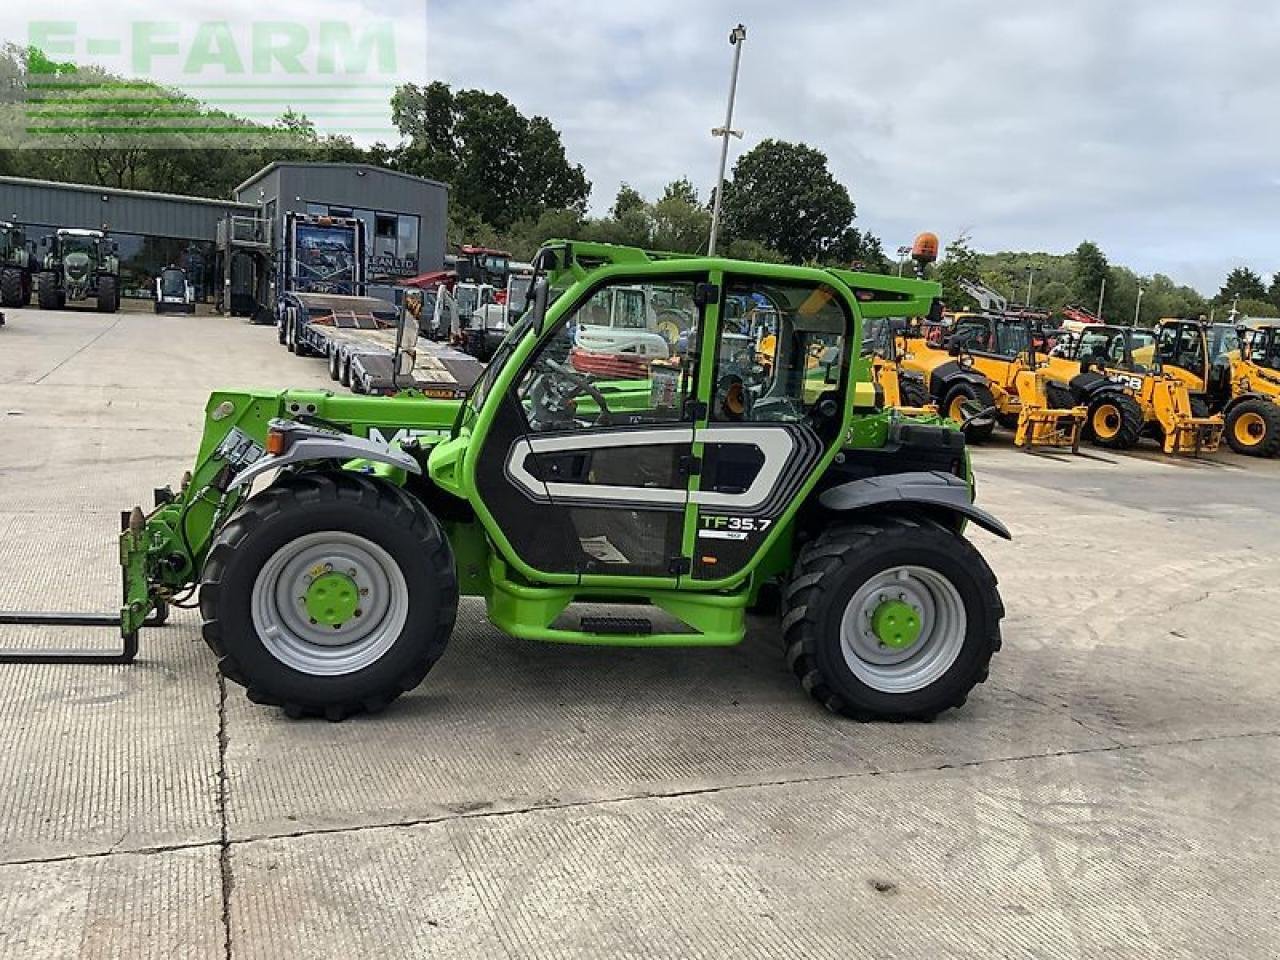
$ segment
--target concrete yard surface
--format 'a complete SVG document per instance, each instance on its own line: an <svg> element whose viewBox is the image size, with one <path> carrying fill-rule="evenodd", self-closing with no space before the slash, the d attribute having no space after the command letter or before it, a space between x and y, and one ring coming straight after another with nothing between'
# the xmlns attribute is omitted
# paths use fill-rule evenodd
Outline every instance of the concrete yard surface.
<svg viewBox="0 0 1280 960"><path fill-rule="evenodd" d="M1005 605L1004 648L969 703L929 724L860 725L829 715L807 697L782 660L776 620L760 617L740 648L695 651L582 649L513 641L486 623L482 602L464 599L450 648L423 685L376 717L298 722L248 702L239 686L221 683L191 610L142 635L142 657L132 667L0 665L0 958L100 957L267 958L697 958L1275 958L1280 952L1280 684L1274 623L1280 604L1280 461L1164 458L1153 446L1128 454L1028 455L1000 439L974 452L979 502L1011 526L1012 544L975 530L969 535L999 575ZM119 605L115 539L120 514L192 465L208 391L219 386L331 386L322 361L287 355L270 329L227 318L10 310L0 340L0 609L108 611ZM111 630L1 626L3 647L113 643Z"/></svg>

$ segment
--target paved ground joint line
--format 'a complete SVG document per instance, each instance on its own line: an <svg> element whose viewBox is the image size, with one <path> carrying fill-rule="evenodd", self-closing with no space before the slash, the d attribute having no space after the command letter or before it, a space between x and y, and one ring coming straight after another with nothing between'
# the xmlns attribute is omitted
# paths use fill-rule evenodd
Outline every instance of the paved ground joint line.
<svg viewBox="0 0 1280 960"><path fill-rule="evenodd" d="M352 826L327 827L249 836L228 841L231 846L267 841L424 826L466 820L507 818L536 813L604 806L640 801L677 799L764 788L826 783L964 769L973 769L1039 760L1046 760L1250 739L1280 737L1280 729L1129 744L1114 742L1094 747L890 769L859 771L746 782L659 792L646 792L555 803L537 804L505 810L492 810L458 813Z"/></svg>
<svg viewBox="0 0 1280 960"><path fill-rule="evenodd" d="M1280 729L1129 744L1109 744L1105 746L920 766L746 782L664 792L646 792L551 804L538 804L506 810L470 812L357 825L273 833L230 839L224 791L219 791L222 836L218 841L179 843L124 850L109 849L86 853L7 860L0 860L0 867L62 863L116 856L146 856L218 847L223 871L223 903L225 915L229 917L232 882L230 851L236 846L262 842L416 827L466 820L507 818L536 813L611 805L648 800L664 800L774 787L811 784L977 768L1024 762L1232 741L1280 737ZM225 762L220 771L220 780L226 781ZM220 749L226 735L220 733Z"/></svg>
<svg viewBox="0 0 1280 960"><path fill-rule="evenodd" d="M117 327L121 323L121 318L119 314L111 324L69 355L60 361L38 378L31 382L35 385L40 385L47 378L55 373L63 366L75 358Z"/></svg>
<svg viewBox="0 0 1280 960"><path fill-rule="evenodd" d="M217 676L219 698L218 703L218 771L217 804L219 820L219 864L222 920L224 928L224 960L232 960L231 900L233 889L233 880L229 831L227 753L229 738L227 726L227 688L226 679L219 670Z"/></svg>

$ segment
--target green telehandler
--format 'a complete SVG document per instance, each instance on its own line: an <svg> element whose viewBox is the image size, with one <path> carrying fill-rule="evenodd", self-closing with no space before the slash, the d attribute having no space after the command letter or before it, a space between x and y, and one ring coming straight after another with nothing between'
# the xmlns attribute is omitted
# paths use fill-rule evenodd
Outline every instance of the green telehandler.
<svg viewBox="0 0 1280 960"><path fill-rule="evenodd" d="M246 688L250 700L332 720L381 708L422 681L449 641L461 596L483 597L492 624L517 638L607 646L725 646L739 643L766 587L781 586L780 646L803 688L830 710L861 720L928 719L965 701L1000 645L1001 602L992 570L963 534L969 521L1007 539L1006 527L975 504L964 435L951 423L877 408L869 358L860 355L864 317L925 316L941 290L936 283L844 271L671 255L612 245L551 241L540 251L526 309L464 401L431 400L410 390L388 397L339 396L325 391L218 392L211 396L196 465L177 491L158 490L154 510L126 513L119 547L124 574L124 660L136 653L139 628L174 604L199 605L205 638L225 676ZM645 362L607 364L576 342L585 312L611 287L642 288L678 304L691 326L670 356ZM725 304L747 297L775 312L777 329L767 358L752 341L726 333Z"/></svg>

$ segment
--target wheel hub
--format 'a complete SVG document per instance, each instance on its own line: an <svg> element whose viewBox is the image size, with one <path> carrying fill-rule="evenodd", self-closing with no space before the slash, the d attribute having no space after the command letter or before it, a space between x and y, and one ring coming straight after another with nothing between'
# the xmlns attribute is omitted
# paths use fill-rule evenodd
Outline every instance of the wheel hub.
<svg viewBox="0 0 1280 960"><path fill-rule="evenodd" d="M267 650L285 665L309 675L339 675L354 672L373 663L394 643L408 617L408 584L394 559L378 544L353 534L335 530L307 534L282 546L261 567L253 588L252 615L255 629Z"/></svg>
<svg viewBox="0 0 1280 960"><path fill-rule="evenodd" d="M880 603L872 614L871 623L873 633L881 644L891 649L900 650L909 648L918 640L922 629L922 624L919 612L903 600L893 599Z"/></svg>
<svg viewBox="0 0 1280 960"><path fill-rule="evenodd" d="M889 568L865 581L850 597L840 623L841 641L846 664L857 679L883 693L906 693L921 689L941 677L957 659L965 641L967 619L964 604L954 585L938 571L923 566L908 565Z"/></svg>
<svg viewBox="0 0 1280 960"><path fill-rule="evenodd" d="M326 572L312 581L305 594L305 606L311 620L337 628L359 613L360 595L358 585L352 577L339 572Z"/></svg>

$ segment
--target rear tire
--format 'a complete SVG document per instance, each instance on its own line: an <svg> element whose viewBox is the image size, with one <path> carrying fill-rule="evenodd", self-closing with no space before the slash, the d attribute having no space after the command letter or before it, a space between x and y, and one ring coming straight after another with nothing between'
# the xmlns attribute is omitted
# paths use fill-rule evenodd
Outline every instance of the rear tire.
<svg viewBox="0 0 1280 960"><path fill-rule="evenodd" d="M331 348L328 353L327 362L330 379L336 382L339 378L339 372L340 360L337 348Z"/></svg>
<svg viewBox="0 0 1280 960"><path fill-rule="evenodd" d="M5 268L0 274L0 305L7 307L21 307L27 305L24 296L24 276L22 271L15 268Z"/></svg>
<svg viewBox="0 0 1280 960"><path fill-rule="evenodd" d="M119 305L118 283L115 277L104 276L99 278L97 291L96 306L98 312L105 313L114 313L118 311Z"/></svg>
<svg viewBox="0 0 1280 960"><path fill-rule="evenodd" d="M287 321L285 315L277 318L277 333L278 343L283 346L287 346L287 328L286 323Z"/></svg>
<svg viewBox="0 0 1280 960"><path fill-rule="evenodd" d="M290 717L322 716L334 722L361 711L376 712L420 683L445 649L457 616L458 588L452 552L437 522L421 503L390 484L349 474L303 474L249 499L217 534L201 577L200 600L204 639L216 654L222 675L245 687L252 702L282 707ZM336 613L321 588L319 601L312 595L325 577L335 577L359 595L348 593L349 605ZM326 573L313 578L317 563L325 563Z"/></svg>
<svg viewBox="0 0 1280 960"><path fill-rule="evenodd" d="M1243 400L1231 409L1226 418L1225 431L1228 442L1234 452L1242 455L1258 457L1274 457L1280 454L1280 404L1262 399Z"/></svg>
<svg viewBox="0 0 1280 960"><path fill-rule="evenodd" d="M966 407L987 410L996 407L994 395L987 385L967 382L961 382L948 390L942 402L943 414L958 423L963 423L965 416L961 408ZM967 441L976 443L985 441L991 437L995 429L997 412L993 411L990 415L990 422L983 424L971 424L963 429Z"/></svg>
<svg viewBox="0 0 1280 960"><path fill-rule="evenodd" d="M46 271L37 275L37 298L40 309L45 310L56 310L60 308L60 298L56 283L56 275Z"/></svg>
<svg viewBox="0 0 1280 960"><path fill-rule="evenodd" d="M1001 644L999 622L1004 613L995 577L981 555L967 540L939 526L892 517L832 527L802 550L784 596L783 638L788 663L808 693L832 711L860 721L930 720L943 711L963 705L971 690L987 678L990 660ZM895 610L915 610L914 635L894 633Z"/></svg>
<svg viewBox="0 0 1280 960"><path fill-rule="evenodd" d="M339 382L342 386L350 388L351 384L351 362L349 357L345 356L340 358L339 371Z"/></svg>
<svg viewBox="0 0 1280 960"><path fill-rule="evenodd" d="M1123 450L1132 448L1138 443L1143 431L1144 419L1142 407L1133 397L1118 393L1107 393L1093 401L1089 406L1086 424L1087 435L1093 444L1106 449Z"/></svg>

